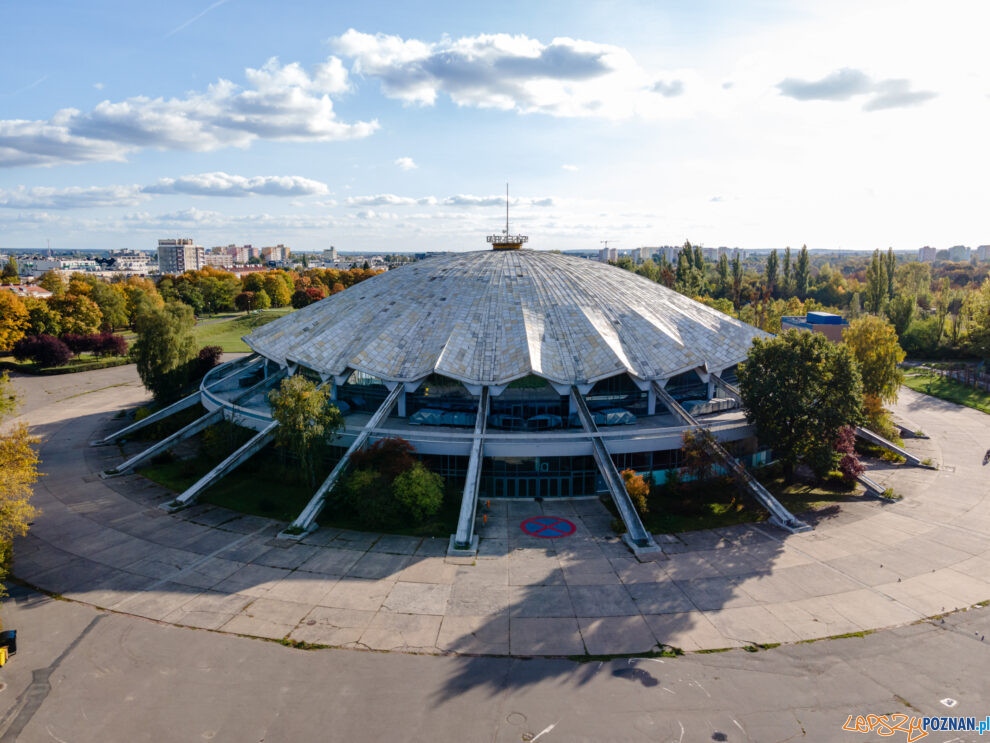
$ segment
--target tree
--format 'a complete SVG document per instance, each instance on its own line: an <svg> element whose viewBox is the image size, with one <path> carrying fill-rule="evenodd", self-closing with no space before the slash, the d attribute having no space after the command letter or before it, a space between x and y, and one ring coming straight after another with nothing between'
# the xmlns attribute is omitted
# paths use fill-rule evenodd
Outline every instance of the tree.
<svg viewBox="0 0 990 743"><path fill-rule="evenodd" d="M887 284L886 283L888 301L895 296L895 284L896 262L892 247L889 247L886 256L886 260L884 265Z"/></svg>
<svg viewBox="0 0 990 743"><path fill-rule="evenodd" d="M888 317L893 325L898 337L902 337L910 325L914 312L916 301L914 295L899 295L894 297L888 305L886 311Z"/></svg>
<svg viewBox="0 0 990 743"><path fill-rule="evenodd" d="M250 313L255 307L255 292L251 291L244 291L235 296L234 302L237 309L246 313Z"/></svg>
<svg viewBox="0 0 990 743"><path fill-rule="evenodd" d="M631 469L625 469L621 473L626 490L636 509L641 516L648 514L648 504L649 486L646 482L644 477Z"/></svg>
<svg viewBox="0 0 990 743"><path fill-rule="evenodd" d="M263 310L268 309L272 306L272 302L268 294L265 290L260 290L255 293L254 304L254 308L257 310Z"/></svg>
<svg viewBox="0 0 990 743"><path fill-rule="evenodd" d="M136 322L137 338L132 351L141 380L159 404L178 398L187 383L188 363L195 355L195 341L192 330L195 324L192 309L187 305L177 302L170 302L160 309L150 308L138 316Z"/></svg>
<svg viewBox="0 0 990 743"><path fill-rule="evenodd" d="M46 335L59 336L62 332L62 319L60 314L50 307L49 303L45 300L28 297L23 300L28 313L28 328L24 331L30 335Z"/></svg>
<svg viewBox="0 0 990 743"><path fill-rule="evenodd" d="M66 283L59 273L49 270L42 275L38 281L38 285L50 292L56 296L60 296L66 292Z"/></svg>
<svg viewBox="0 0 990 743"><path fill-rule="evenodd" d="M36 512L30 502L33 484L38 478L38 456L35 449L40 439L30 435L26 422L6 427L2 425L5 419L16 411L17 401L9 382L9 377L5 371L0 377L0 578L4 578L11 560L14 538L26 534ZM0 595L5 595L5 590L0 583Z"/></svg>
<svg viewBox="0 0 990 743"><path fill-rule="evenodd" d="M860 292L855 292L853 295L849 305L848 316L850 320L858 318L862 315L862 309L860 296Z"/></svg>
<svg viewBox="0 0 990 743"><path fill-rule="evenodd" d="M861 463L855 450L855 429L850 426L845 426L840 429L838 438L835 447L837 452L841 455L838 465L844 481L851 486L861 474L865 471L866 467Z"/></svg>
<svg viewBox="0 0 990 743"><path fill-rule="evenodd" d="M878 250L875 250L866 273L866 283L865 306L868 311L874 314L880 314L884 309L887 302L887 284L886 271L883 264L885 260L881 256Z"/></svg>
<svg viewBox="0 0 990 743"><path fill-rule="evenodd" d="M63 332L83 335L92 334L98 331L103 321L102 313L96 303L88 297L81 294L74 294L68 293L60 297L53 297L49 299L49 305L62 316Z"/></svg>
<svg viewBox="0 0 990 743"><path fill-rule="evenodd" d="M854 320L843 332L843 339L854 355L858 364L862 381L863 393L868 396L874 396L884 402L896 402L898 389L903 381L903 373L898 366L906 355L898 343L898 336L893 326L881 318L870 315Z"/></svg>
<svg viewBox="0 0 990 743"><path fill-rule="evenodd" d="M791 249L788 245L785 250L782 269L783 283L781 288L782 292L785 296L789 294L790 290L792 271Z"/></svg>
<svg viewBox="0 0 990 743"><path fill-rule="evenodd" d="M824 476L834 465L838 456L834 446L841 426L858 424L862 418L862 382L854 356L846 344L832 344L821 334L790 329L775 338L754 340L745 362L739 366L738 380L748 422L755 425L759 439L765 444L771 446L783 465L786 479L792 482L796 464L807 463L818 476Z"/></svg>
<svg viewBox="0 0 990 743"><path fill-rule="evenodd" d="M721 296L726 298L730 293L730 282L729 278L730 274L729 264L727 255L724 251L719 257L717 266L718 286L718 290Z"/></svg>
<svg viewBox="0 0 990 743"><path fill-rule="evenodd" d="M291 284L286 281L286 276L283 272L273 271L267 274L263 281L263 288L271 301L272 306L277 307L283 307L290 303L293 288Z"/></svg>
<svg viewBox="0 0 990 743"><path fill-rule="evenodd" d="M291 301L292 308L299 309L307 306L313 302L310 296L304 289L299 289L292 294Z"/></svg>
<svg viewBox="0 0 990 743"><path fill-rule="evenodd" d="M734 307L738 310L740 304L740 300L743 278L743 274L739 252L734 257L731 264L732 272L732 299Z"/></svg>
<svg viewBox="0 0 990 743"><path fill-rule="evenodd" d="M771 297L776 289L778 278L778 272L779 262L776 249L772 249L767 259L765 273L765 285Z"/></svg>
<svg viewBox="0 0 990 743"><path fill-rule="evenodd" d="M0 283L5 285L12 284L19 284L19 279L18 268L16 260L13 256L10 256L0 273Z"/></svg>
<svg viewBox="0 0 990 743"><path fill-rule="evenodd" d="M808 250L804 244L799 252L794 271L794 293L801 299L805 299L809 290L810 278L810 268Z"/></svg>
<svg viewBox="0 0 990 743"><path fill-rule="evenodd" d="M302 375L296 375L283 380L279 388L268 394L273 419L280 424L275 430L275 443L298 457L303 475L311 487L316 485L316 463L321 450L332 441L345 422L338 408L332 404L329 387L318 387L314 382Z"/></svg>
<svg viewBox="0 0 990 743"><path fill-rule="evenodd" d="M88 296L98 307L102 316L100 328L107 331L111 331L126 327L129 323L129 317L127 311L126 295L119 285L112 285L98 280L92 287Z"/></svg>
<svg viewBox="0 0 990 743"><path fill-rule="evenodd" d="M23 336L29 325L29 313L23 301L10 291L0 291L0 351L7 351Z"/></svg>
<svg viewBox="0 0 990 743"><path fill-rule="evenodd" d="M438 512L442 505L444 481L442 477L428 470L422 463L417 461L408 469L396 476L392 483L392 493L395 499L407 510L414 520L420 521Z"/></svg>

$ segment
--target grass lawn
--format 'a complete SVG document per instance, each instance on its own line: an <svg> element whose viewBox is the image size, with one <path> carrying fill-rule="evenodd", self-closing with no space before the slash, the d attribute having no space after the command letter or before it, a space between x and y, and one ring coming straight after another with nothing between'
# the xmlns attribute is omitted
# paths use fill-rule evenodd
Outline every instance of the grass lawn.
<svg viewBox="0 0 990 743"><path fill-rule="evenodd" d="M216 322L206 322L198 324L194 329L197 343L199 347L210 345L220 346L224 352L248 352L250 348L241 340L242 336L250 334L254 330L294 310L289 307L261 311L247 315L240 313Z"/></svg>
<svg viewBox="0 0 990 743"><path fill-rule="evenodd" d="M643 519L644 524L651 533L674 533L724 527L767 520L770 516L749 494L739 494L734 484L723 479L717 479L706 484L703 489L687 486L678 496L660 492L649 499L649 511ZM788 510L795 514L825 508L840 502L858 500L862 489L857 486L850 490L837 479L815 484L797 483L786 485L782 476L775 473L760 473L760 481ZM610 511L616 513L609 497L605 502Z"/></svg>
<svg viewBox="0 0 990 743"><path fill-rule="evenodd" d="M982 411L990 415L990 393L965 385L953 380L938 376L931 376L922 371L911 369L906 371L904 384L912 390L933 396Z"/></svg>

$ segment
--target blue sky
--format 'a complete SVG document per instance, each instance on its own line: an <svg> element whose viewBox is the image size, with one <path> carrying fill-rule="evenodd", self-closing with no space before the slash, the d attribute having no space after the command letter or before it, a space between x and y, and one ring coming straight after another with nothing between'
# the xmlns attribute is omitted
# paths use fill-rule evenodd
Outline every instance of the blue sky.
<svg viewBox="0 0 990 743"><path fill-rule="evenodd" d="M500 228L503 182L512 182L514 226L530 234L533 248L593 249L605 238L622 248L692 241L714 246L914 249L919 246L990 243L985 211L990 62L982 35L990 15L980 3L837 2L530 3L323 3L229 0L173 3L70 2L4 3L0 16L0 248L15 249L122 247L151 248L159 236L192 237L203 245L282 242L303 250L483 249L485 234Z"/></svg>

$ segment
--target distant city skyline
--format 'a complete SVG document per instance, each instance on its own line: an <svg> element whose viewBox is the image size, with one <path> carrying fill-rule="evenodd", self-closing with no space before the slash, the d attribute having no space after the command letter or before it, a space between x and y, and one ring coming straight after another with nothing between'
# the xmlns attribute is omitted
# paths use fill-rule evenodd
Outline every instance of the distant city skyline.
<svg viewBox="0 0 990 743"><path fill-rule="evenodd" d="M155 249L158 238L189 237L201 246L286 243L295 251L394 252L486 249L485 235L504 227L504 183L511 181L512 229L529 235L531 248L598 251L602 239L619 250L692 241L709 247L915 250L990 244L981 176L990 164L984 129L990 107L990 81L982 36L990 10L974 3L843 2L549 3L476 6L441 1L425 9L404 4L266 3L259 0L185 1L158 7L98 1L91 3L18 4L4 11L9 38L0 52L0 250L93 249Z"/></svg>

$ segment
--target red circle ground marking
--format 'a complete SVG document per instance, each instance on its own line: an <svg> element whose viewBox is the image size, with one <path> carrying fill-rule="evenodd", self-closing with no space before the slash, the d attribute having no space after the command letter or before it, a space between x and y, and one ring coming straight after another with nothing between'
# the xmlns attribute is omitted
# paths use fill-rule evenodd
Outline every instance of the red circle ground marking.
<svg viewBox="0 0 990 743"><path fill-rule="evenodd" d="M522 531L530 536L547 539L554 539L568 536L576 532L576 525L568 520L560 517L550 516L539 516L524 520L520 525Z"/></svg>

